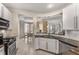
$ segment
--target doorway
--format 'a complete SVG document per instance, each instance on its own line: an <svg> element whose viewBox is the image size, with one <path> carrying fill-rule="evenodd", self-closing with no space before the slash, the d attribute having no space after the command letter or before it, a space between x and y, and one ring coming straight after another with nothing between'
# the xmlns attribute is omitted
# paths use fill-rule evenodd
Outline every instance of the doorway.
<svg viewBox="0 0 79 59"><path fill-rule="evenodd" d="M24 36L25 43L27 43L32 44L33 40L33 23L29 22L25 22L24 24L24 28L25 38Z"/></svg>

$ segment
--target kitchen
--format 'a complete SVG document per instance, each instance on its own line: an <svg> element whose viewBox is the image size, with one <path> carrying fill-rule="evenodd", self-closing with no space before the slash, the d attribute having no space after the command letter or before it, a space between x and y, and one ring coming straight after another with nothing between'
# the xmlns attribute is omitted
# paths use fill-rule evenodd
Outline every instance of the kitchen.
<svg viewBox="0 0 79 59"><path fill-rule="evenodd" d="M0 16L0 55L79 55L79 25L78 21L79 23L79 10L78 12L79 8L79 4L75 3L0 3L0 13L1 11Z"/></svg>

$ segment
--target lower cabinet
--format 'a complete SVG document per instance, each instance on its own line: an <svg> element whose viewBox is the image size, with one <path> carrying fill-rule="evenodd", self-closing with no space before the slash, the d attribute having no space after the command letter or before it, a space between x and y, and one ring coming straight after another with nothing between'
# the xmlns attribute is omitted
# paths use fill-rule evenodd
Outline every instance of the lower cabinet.
<svg viewBox="0 0 79 59"><path fill-rule="evenodd" d="M58 40L54 39L50 39L46 40L48 41L48 51L55 53L58 53L58 46L59 48L58 44Z"/></svg>
<svg viewBox="0 0 79 59"><path fill-rule="evenodd" d="M36 38L35 41L35 49L42 49L56 54L61 54L73 48L75 47L73 47L68 45L64 43L63 43L60 41L56 39L50 38L44 38L38 37L40 38Z"/></svg>
<svg viewBox="0 0 79 59"><path fill-rule="evenodd" d="M1 47L0 50L0 55L5 55L4 51L4 47Z"/></svg>
<svg viewBox="0 0 79 59"><path fill-rule="evenodd" d="M40 38L40 43L39 48L41 49L48 50L46 49L47 47L46 42L47 44L47 39L45 38Z"/></svg>
<svg viewBox="0 0 79 59"><path fill-rule="evenodd" d="M59 52L59 41L55 39L43 38L36 38L35 41L35 49L41 49L52 52L58 54Z"/></svg>
<svg viewBox="0 0 79 59"><path fill-rule="evenodd" d="M35 38L34 43L34 47L35 49L39 49L39 42L40 38Z"/></svg>

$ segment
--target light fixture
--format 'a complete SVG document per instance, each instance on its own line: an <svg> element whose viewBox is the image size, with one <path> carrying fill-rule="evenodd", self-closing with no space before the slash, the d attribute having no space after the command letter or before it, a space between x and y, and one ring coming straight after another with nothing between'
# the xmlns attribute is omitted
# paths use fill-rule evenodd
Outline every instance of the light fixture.
<svg viewBox="0 0 79 59"><path fill-rule="evenodd" d="M52 4L48 4L47 8L51 8L55 6Z"/></svg>

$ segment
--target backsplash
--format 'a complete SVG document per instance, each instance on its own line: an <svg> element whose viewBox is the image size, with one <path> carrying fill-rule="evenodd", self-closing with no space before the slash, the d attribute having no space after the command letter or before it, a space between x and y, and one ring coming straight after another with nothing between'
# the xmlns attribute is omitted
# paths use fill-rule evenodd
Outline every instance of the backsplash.
<svg viewBox="0 0 79 59"><path fill-rule="evenodd" d="M65 35L68 36L79 37L79 31L75 31L67 30L66 32L65 30Z"/></svg>

